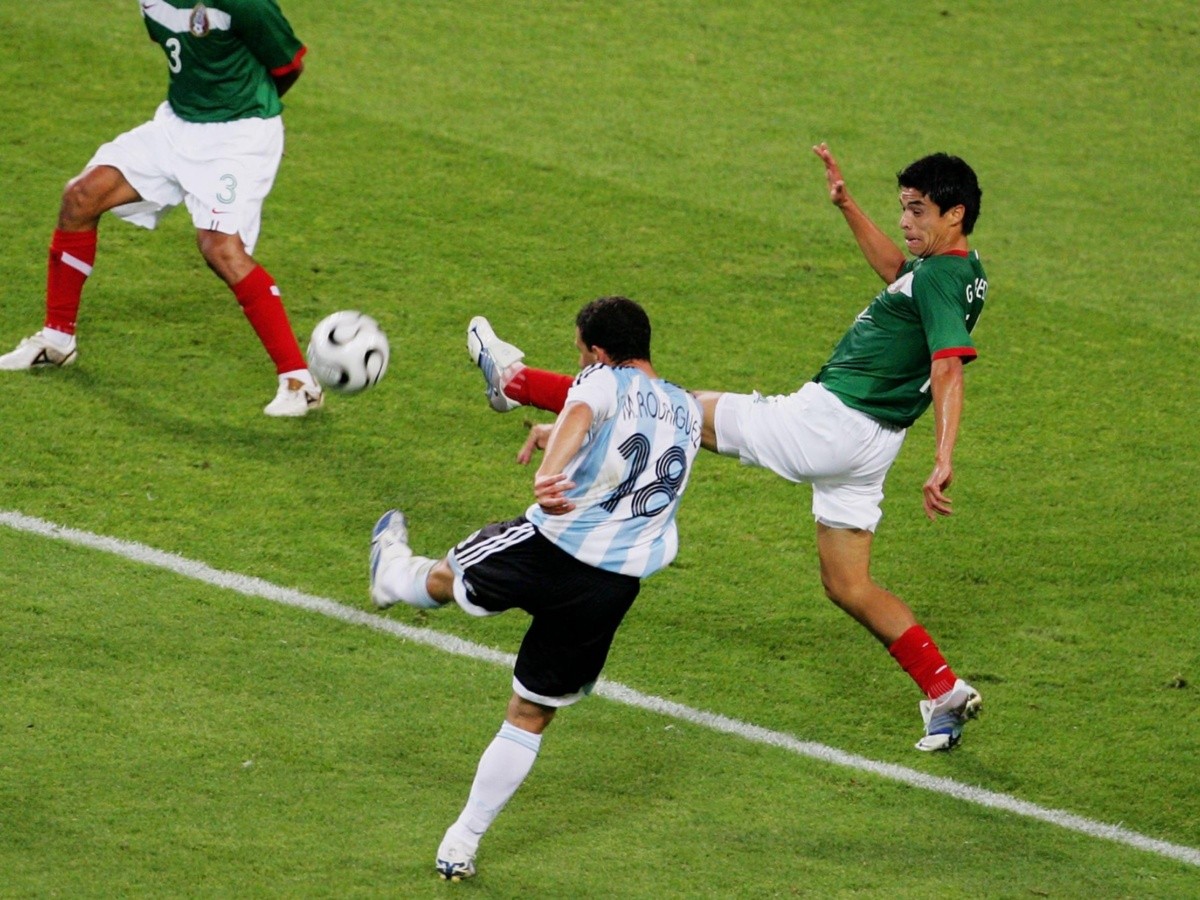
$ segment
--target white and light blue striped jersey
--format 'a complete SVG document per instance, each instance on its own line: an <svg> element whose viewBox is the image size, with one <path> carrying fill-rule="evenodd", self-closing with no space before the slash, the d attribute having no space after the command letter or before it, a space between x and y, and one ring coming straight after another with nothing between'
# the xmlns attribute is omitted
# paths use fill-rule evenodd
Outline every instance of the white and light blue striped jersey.
<svg viewBox="0 0 1200 900"><path fill-rule="evenodd" d="M585 403L593 410L594 420L582 447L563 472L577 485L565 494L575 505L575 509L563 515L549 516L535 503L525 515L549 541L583 562L605 570L643 578L670 564L678 550L676 511L701 442L702 410L692 393L661 379L652 379L634 367L611 367L596 363L578 374L566 400Z"/></svg>

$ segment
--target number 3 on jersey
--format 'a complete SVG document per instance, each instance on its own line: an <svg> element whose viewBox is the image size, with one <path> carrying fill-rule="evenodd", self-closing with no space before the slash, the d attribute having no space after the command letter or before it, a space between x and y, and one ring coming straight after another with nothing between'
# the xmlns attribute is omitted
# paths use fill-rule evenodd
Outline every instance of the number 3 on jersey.
<svg viewBox="0 0 1200 900"><path fill-rule="evenodd" d="M624 497L631 495L631 507L633 516L655 516L671 505L685 476L687 463L685 451L679 446L671 446L657 460L654 467L655 481L643 485L635 490L635 486L649 464L650 440L644 434L636 433L627 438L618 448L622 457L631 461L629 474L607 499L599 505L611 514Z"/></svg>
<svg viewBox="0 0 1200 900"><path fill-rule="evenodd" d="M178 38L173 37L166 40L163 45L168 52L168 65L171 72L176 74L180 72L182 68L181 55L182 45Z"/></svg>

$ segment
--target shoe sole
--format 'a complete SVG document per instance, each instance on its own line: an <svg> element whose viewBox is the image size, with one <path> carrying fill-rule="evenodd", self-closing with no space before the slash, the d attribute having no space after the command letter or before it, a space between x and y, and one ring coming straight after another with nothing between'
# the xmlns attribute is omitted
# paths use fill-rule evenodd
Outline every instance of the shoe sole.
<svg viewBox="0 0 1200 900"><path fill-rule="evenodd" d="M486 332L489 340L493 340L501 343L485 317L477 316L469 322L467 338L468 353L475 366L480 369L487 383L485 393L490 407L495 411L501 413L510 412L522 405L496 389L492 383L492 376L488 370L495 371L497 364L491 353L485 349L486 342L480 331ZM519 355L518 362L524 359L524 355L514 348ZM485 363L485 352L487 359Z"/></svg>
<svg viewBox="0 0 1200 900"><path fill-rule="evenodd" d="M483 351L483 343L478 333L481 323L490 330L490 326L485 318L481 317L475 317L469 322L467 340L467 345L468 353L472 361L477 367L480 366L480 358Z"/></svg>
<svg viewBox="0 0 1200 900"><path fill-rule="evenodd" d="M315 396L306 393L306 403L305 407L302 411L292 412L268 412L266 407L263 411L266 416L273 418L302 418L310 412L322 408L324 404L325 396L324 391Z"/></svg>
<svg viewBox="0 0 1200 900"><path fill-rule="evenodd" d="M73 351L60 361L56 361L50 358L46 350L42 349L35 358L27 364L18 366L0 366L0 371L27 371L54 368L64 368L73 365L77 356L77 351Z"/></svg>

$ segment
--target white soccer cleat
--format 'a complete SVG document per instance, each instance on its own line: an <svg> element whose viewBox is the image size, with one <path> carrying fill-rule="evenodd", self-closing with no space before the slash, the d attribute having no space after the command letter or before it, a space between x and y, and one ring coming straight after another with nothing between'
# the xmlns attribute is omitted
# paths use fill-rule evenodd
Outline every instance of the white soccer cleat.
<svg viewBox="0 0 1200 900"><path fill-rule="evenodd" d="M943 751L950 750L959 743L965 722L981 713L981 695L962 679L958 679L951 690L932 700L922 700L919 705L925 725L925 736L914 746L921 751Z"/></svg>
<svg viewBox="0 0 1200 900"><path fill-rule="evenodd" d="M322 407L324 400L324 393L317 384L308 384L297 378L281 377L276 396L263 410L266 415L274 417L302 417L310 411Z"/></svg>
<svg viewBox="0 0 1200 900"><path fill-rule="evenodd" d="M379 609L385 609L402 602L419 610L441 609L445 604L432 597L428 590L428 578L437 560L414 555L408 544L407 519L398 510L388 510L377 522L373 530L371 545L369 575L371 599Z"/></svg>
<svg viewBox="0 0 1200 900"><path fill-rule="evenodd" d="M485 317L477 316L470 321L467 333L467 349L472 360L480 369L487 383L486 395L492 408L499 412L508 412L523 405L504 395L504 389L515 375L523 369L524 353L513 345L499 339Z"/></svg>
<svg viewBox="0 0 1200 900"><path fill-rule="evenodd" d="M392 596L385 590L378 577L387 566L399 560L411 559L413 553L408 545L407 521L402 512L393 509L384 513L373 528L370 556L370 590L371 598L378 608L385 609L401 601L401 598Z"/></svg>
<svg viewBox="0 0 1200 900"><path fill-rule="evenodd" d="M73 336L67 348L61 349L50 342L40 331L22 340L15 349L0 357L0 370L15 371L47 367L65 367L73 364L77 356L75 341Z"/></svg>
<svg viewBox="0 0 1200 900"><path fill-rule="evenodd" d="M469 850L447 832L438 850L435 866L440 877L444 880L455 882L474 876L476 872L474 851Z"/></svg>

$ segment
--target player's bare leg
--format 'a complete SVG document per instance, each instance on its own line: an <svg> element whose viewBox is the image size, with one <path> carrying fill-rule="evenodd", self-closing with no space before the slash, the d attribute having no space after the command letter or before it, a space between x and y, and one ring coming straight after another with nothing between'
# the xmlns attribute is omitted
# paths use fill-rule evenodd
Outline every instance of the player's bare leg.
<svg viewBox="0 0 1200 900"><path fill-rule="evenodd" d="M968 683L956 677L935 643L902 600L872 581L869 569L873 533L865 530L837 529L817 523L817 538L822 580L827 596L880 640L928 698L919 704L925 727L925 736L915 745L922 750L949 750L958 743L965 721L976 716L981 708L981 697Z"/></svg>
<svg viewBox="0 0 1200 900"><path fill-rule="evenodd" d="M51 240L47 273L46 312L43 329L22 341L17 348L0 358L0 370L24 370L34 368L71 365L76 359L75 327L84 284L91 273L96 255L98 222L104 212L117 206L142 199L119 170L110 166L95 166L85 170L67 184L62 195L56 229Z"/></svg>
<svg viewBox="0 0 1200 900"><path fill-rule="evenodd" d="M890 646L906 631L917 623L911 609L898 597L871 580L869 569L873 533L865 530L837 529L817 523L817 538L822 582L828 598L854 618L886 646Z"/></svg>
<svg viewBox="0 0 1200 900"><path fill-rule="evenodd" d="M62 196L57 226L60 231L75 232L96 230L99 220L103 213L123 204L136 202L142 199L138 193L119 170L111 166L100 165L86 169L67 183Z"/></svg>
<svg viewBox="0 0 1200 900"><path fill-rule="evenodd" d="M210 269L232 289L249 274L258 264L246 251L242 238L238 235L213 230L197 229L196 234L197 246Z"/></svg>
<svg viewBox="0 0 1200 900"><path fill-rule="evenodd" d="M263 409L269 416L300 417L323 404L323 391L309 372L274 280L246 251L241 236L212 230L198 229L196 233L198 248L209 267L233 292L246 316L275 365L279 381L276 397Z"/></svg>
<svg viewBox="0 0 1200 900"><path fill-rule="evenodd" d="M716 406L724 393L713 391L697 391L693 393L699 402L703 412L703 417L701 437L701 445L704 449L714 452L718 452L715 425Z"/></svg>

